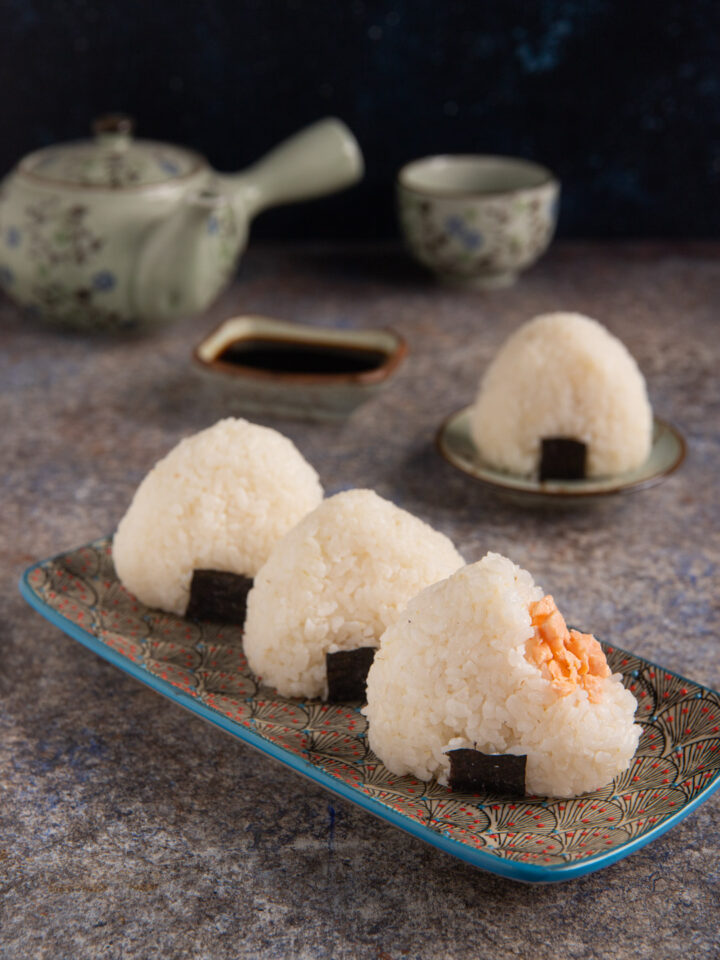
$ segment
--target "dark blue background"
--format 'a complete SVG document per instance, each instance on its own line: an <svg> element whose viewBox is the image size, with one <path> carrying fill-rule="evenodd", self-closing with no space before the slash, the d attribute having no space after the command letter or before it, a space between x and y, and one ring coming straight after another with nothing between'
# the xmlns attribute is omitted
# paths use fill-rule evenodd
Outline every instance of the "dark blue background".
<svg viewBox="0 0 720 960"><path fill-rule="evenodd" d="M387 237L395 232L392 197L394 172L407 159L437 152L500 152L535 158L554 168L564 183L560 233L584 236L720 236L720 3L715 0L538 0L529 3L516 0L209 0L203 4L168 0L0 0L0 174L28 150L53 141L85 135L92 117L108 110L125 110L136 117L140 134L196 146L220 169L239 169L292 131L325 114L341 115L356 132L367 158L365 183L348 193L312 204L263 214L255 233L275 237Z"/></svg>

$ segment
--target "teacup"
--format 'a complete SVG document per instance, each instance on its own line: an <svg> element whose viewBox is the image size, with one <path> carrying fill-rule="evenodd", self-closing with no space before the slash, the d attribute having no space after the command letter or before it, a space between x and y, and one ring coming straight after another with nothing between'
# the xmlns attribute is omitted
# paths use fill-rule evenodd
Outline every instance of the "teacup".
<svg viewBox="0 0 720 960"><path fill-rule="evenodd" d="M405 240L412 254L443 281L482 288L504 287L513 284L521 271L535 262L550 244L556 226L560 183L547 168L523 159L485 155L444 155L415 160L402 167L398 175L397 191L399 219Z"/></svg>

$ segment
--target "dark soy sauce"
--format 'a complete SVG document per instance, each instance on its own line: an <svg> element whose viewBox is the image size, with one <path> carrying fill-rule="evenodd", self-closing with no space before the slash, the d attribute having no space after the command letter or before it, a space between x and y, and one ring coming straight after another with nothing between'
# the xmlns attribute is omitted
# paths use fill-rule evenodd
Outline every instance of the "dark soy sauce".
<svg viewBox="0 0 720 960"><path fill-rule="evenodd" d="M338 374L359 374L376 370L388 360L388 353L375 349L350 347L337 344L312 343L258 338L246 338L230 344L217 358L221 362L272 373L311 374L319 375Z"/></svg>

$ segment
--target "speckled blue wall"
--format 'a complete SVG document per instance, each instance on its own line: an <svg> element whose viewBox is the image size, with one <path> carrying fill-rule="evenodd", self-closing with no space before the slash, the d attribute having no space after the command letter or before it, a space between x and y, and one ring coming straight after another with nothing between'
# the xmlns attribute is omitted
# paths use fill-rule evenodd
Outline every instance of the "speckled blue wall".
<svg viewBox="0 0 720 960"><path fill-rule="evenodd" d="M365 183L347 194L304 207L266 213L257 223L256 233L276 237L393 235L392 179L399 164L427 153L470 151L517 154L541 160L558 172L564 184L561 233L584 236L720 236L720 4L715 0L389 0L375 3L356 0L131 0L0 0L0 173L32 147L85 134L93 115L118 108L135 115L141 134L195 145L223 170L243 166L287 134L323 114L338 114L351 125L363 146L369 166Z"/></svg>

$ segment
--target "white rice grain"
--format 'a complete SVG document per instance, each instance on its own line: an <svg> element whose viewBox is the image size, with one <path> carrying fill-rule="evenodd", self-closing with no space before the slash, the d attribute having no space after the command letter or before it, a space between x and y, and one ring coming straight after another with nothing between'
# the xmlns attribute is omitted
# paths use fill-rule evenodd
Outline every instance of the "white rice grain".
<svg viewBox="0 0 720 960"><path fill-rule="evenodd" d="M464 562L448 538L414 516L368 490L349 490L327 499L278 542L256 578L248 599L244 647L251 669L284 696L320 697L326 695L326 653L376 645L385 628L395 621L409 599L425 587L457 570Z"/></svg>
<svg viewBox="0 0 720 960"><path fill-rule="evenodd" d="M579 314L555 313L538 316L521 327L507 340L485 374L471 414L471 434L480 453L490 465L513 474L530 476L538 470L542 438L563 436L587 444L587 476L609 476L639 467L650 454L652 438L652 412L642 374L627 348L597 321Z"/></svg>
<svg viewBox="0 0 720 960"><path fill-rule="evenodd" d="M638 704L617 675L603 679L602 700L594 704L580 687L566 697L559 696L535 664L525 658L525 643L533 632L528 605L544 595L529 573L498 554L489 553L479 562L462 568L449 578L427 588L409 602L402 616L385 631L368 677L366 715L369 722L369 745L392 773L447 782L449 770L447 751L466 747L490 754L527 755L526 782L529 792L539 795L571 796L603 786L628 767L637 745L641 728L632 722Z"/></svg>
<svg viewBox="0 0 720 960"><path fill-rule="evenodd" d="M275 542L321 501L323 493L316 471L310 466L290 440L274 430L239 419L228 418L184 440L159 461L141 483L113 539L113 558L118 576L125 587L146 605L182 615L187 605L193 569L210 569L254 576L268 556Z"/></svg>

